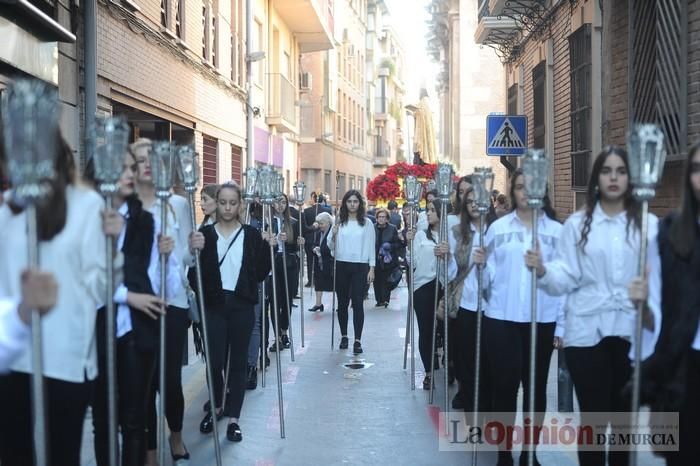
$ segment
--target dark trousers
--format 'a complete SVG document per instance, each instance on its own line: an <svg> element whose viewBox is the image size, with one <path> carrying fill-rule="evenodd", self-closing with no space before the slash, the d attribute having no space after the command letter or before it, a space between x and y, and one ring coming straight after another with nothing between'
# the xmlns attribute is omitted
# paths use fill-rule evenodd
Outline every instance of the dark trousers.
<svg viewBox="0 0 700 466"><path fill-rule="evenodd" d="M188 314L186 309L169 306L166 321L166 358L165 377L166 381L165 414L170 432L181 432L183 427L184 409L184 399L182 387L182 363L189 322ZM148 449L153 450L157 448L158 437L157 432L157 415L163 415L157 412L156 401L156 393L159 389L159 358L156 354L156 363L149 404L148 415Z"/></svg>
<svg viewBox="0 0 700 466"><path fill-rule="evenodd" d="M628 412L630 407L623 394L623 388L630 379L631 367L628 355L631 343L619 337L605 337L594 347L569 347L565 348L566 359L580 408L582 424L587 422L585 412ZM580 466L604 465L606 461L606 451L578 451ZM609 451L608 462L609 466L628 465L629 453L625 451Z"/></svg>
<svg viewBox="0 0 700 466"><path fill-rule="evenodd" d="M418 328L418 346L421 359L427 375L431 372L433 362L431 358L432 353L433 325L435 318L434 298L435 292L435 280L422 286L414 291L414 307ZM442 296L442 286L439 291Z"/></svg>
<svg viewBox="0 0 700 466"><path fill-rule="evenodd" d="M388 287L387 280L392 270L393 269L384 269L376 266L375 271L375 275L373 284L375 299L377 303L388 303L390 299L391 292Z"/></svg>
<svg viewBox="0 0 700 466"><path fill-rule="evenodd" d="M486 355L491 381L493 412L512 413L512 418L505 420L513 424L517 408L517 397L519 386L523 384L523 412L527 413L530 409L529 402L530 391L529 387L530 323L523 323L494 319L483 316L483 335L485 339ZM537 323L537 334L535 368L536 374L534 399L535 399L535 413L544 413L546 409L546 386L553 347L555 323ZM540 414L533 424L541 425L544 414ZM505 450L506 446L501 444L500 449Z"/></svg>
<svg viewBox="0 0 700 466"><path fill-rule="evenodd" d="M279 326L280 330L289 330L289 319L291 315L291 305L298 289L299 260L297 256L288 253L285 258L287 269L287 282L285 287L284 263L280 254L276 258L276 279L277 301L277 313ZM270 301L272 304L272 297L270 292ZM290 307L286 306L289 301Z"/></svg>
<svg viewBox="0 0 700 466"><path fill-rule="evenodd" d="M45 377L45 389L47 404L47 426L48 457L52 466L80 466L80 458L83 423L90 395L90 382L74 383ZM30 374L14 372L0 377L0 464L10 466L33 466L34 447L30 395Z"/></svg>
<svg viewBox="0 0 700 466"><path fill-rule="evenodd" d="M679 451L670 453L667 457L667 465L672 466L683 466L697 463L698 452L698 447L696 442L700 439L700 428L698 425L698 419L700 419L700 397L697 396L700 391L700 351L690 349L687 354L687 367L685 375L685 388L679 414Z"/></svg>
<svg viewBox="0 0 700 466"><path fill-rule="evenodd" d="M239 418L244 400L247 378L247 366L248 346L255 319L254 304L235 298L232 292L225 291L225 300L224 305L221 309L207 310L209 337L211 348L210 354L216 407L222 407L223 401L224 378L227 356L229 360L228 390L224 407L224 415L228 417Z"/></svg>
<svg viewBox="0 0 700 466"><path fill-rule="evenodd" d="M354 334L355 340L360 340L362 335L364 320L364 310L363 305L365 290L367 283L367 275L369 271L369 265L365 263L353 263L340 261L336 261L336 290L338 301L338 318L341 334L343 336L347 336L348 318L349 320L348 308L352 300L353 314Z"/></svg>
<svg viewBox="0 0 700 466"><path fill-rule="evenodd" d="M459 383L459 389L458 396L463 400L466 412L472 412L474 408L476 348L477 313L472 311L460 308L453 322L453 334L450 339L455 371L455 376ZM489 368L486 358L486 347L483 334L483 317L482 320L482 334L480 348L479 412L491 411L491 382Z"/></svg>
<svg viewBox="0 0 700 466"><path fill-rule="evenodd" d="M313 240L315 235L316 234L306 237L306 241L304 246L306 259L307 277L307 282L311 282L312 273L315 260L319 260L313 252L314 244Z"/></svg>

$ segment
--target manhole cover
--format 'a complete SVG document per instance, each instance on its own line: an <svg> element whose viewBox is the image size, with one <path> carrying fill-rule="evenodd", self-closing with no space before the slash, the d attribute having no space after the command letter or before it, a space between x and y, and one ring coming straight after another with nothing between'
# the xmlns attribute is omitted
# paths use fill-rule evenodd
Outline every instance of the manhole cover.
<svg viewBox="0 0 700 466"><path fill-rule="evenodd" d="M347 369L351 369L355 370L368 368L374 365L373 363L368 363L361 361L353 361L346 363L342 364L343 367Z"/></svg>

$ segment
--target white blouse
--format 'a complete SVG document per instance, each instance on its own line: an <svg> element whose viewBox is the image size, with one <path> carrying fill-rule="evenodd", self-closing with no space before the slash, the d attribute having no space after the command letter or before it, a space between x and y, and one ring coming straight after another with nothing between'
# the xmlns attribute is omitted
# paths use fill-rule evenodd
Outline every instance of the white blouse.
<svg viewBox="0 0 700 466"><path fill-rule="evenodd" d="M9 370L11 364L21 353L25 348L30 336L30 327L21 320L18 313L18 303L4 299L0 299L0 374L5 373Z"/></svg>
<svg viewBox="0 0 700 466"><path fill-rule="evenodd" d="M485 244L488 255L487 261L488 279L490 294L485 313L489 318L517 322L530 322L531 306L531 271L526 267L524 257L526 252L532 246L532 231L518 218L516 210L493 222L485 236ZM562 225L541 213L538 225L538 237L544 261L552 260ZM537 290L537 322L546 323L561 321L563 317L562 298L552 296L543 290Z"/></svg>
<svg viewBox="0 0 700 466"><path fill-rule="evenodd" d="M465 279L460 302L460 308L469 311L476 311L478 306L478 270L475 263L471 270ZM450 256L448 264L448 275L450 280L454 279L457 275L458 269L455 257L457 245L457 241L455 228L451 228L448 237L450 252ZM470 223L472 235L472 246L469 254L473 254L474 250L479 247L480 241L480 232ZM488 278L492 272L488 270L489 265L487 263L483 273L483 286L486 287L488 283ZM482 309L486 308L487 302L482 299Z"/></svg>
<svg viewBox="0 0 700 466"><path fill-rule="evenodd" d="M78 383L94 379L97 373L94 331L97 307L103 302L106 291L105 275L105 237L102 231L101 211L104 207L103 199L95 192L84 187L70 186L66 190L67 210L65 227L53 238L40 244L39 253L41 269L54 274L58 284L58 301L56 307L42 319L44 375L51 378ZM0 295L19 302L21 294L20 275L27 265L26 211L14 216L5 203L0 210ZM24 353L11 368L16 371L31 373L31 347L27 342Z"/></svg>
<svg viewBox="0 0 700 466"><path fill-rule="evenodd" d="M245 231L241 231L237 238L236 234L244 227L240 226L230 236L226 237L221 234L215 225L215 230L217 234L217 256L219 262L224 259L220 267L221 280L223 289L229 291L235 291L240 274L244 249L244 245ZM227 254L226 252L235 237L235 242L231 246Z"/></svg>
<svg viewBox="0 0 700 466"><path fill-rule="evenodd" d="M628 226L626 211L609 217L598 204L593 211L591 227L584 249L579 244L585 219L585 211L579 211L570 216L563 227L554 257L545 262L546 274L538 280L539 287L552 295L561 296L566 295L564 346L587 347L596 346L604 337L617 336L631 341L634 335L636 310L628 295L627 286L638 273L638 260L640 244L640 231L633 225ZM652 246L655 246L658 229L658 218L650 213L649 218L648 239L652 255ZM655 339L654 332L644 331L645 339ZM660 331L660 325L655 325L655 330Z"/></svg>
<svg viewBox="0 0 700 466"><path fill-rule="evenodd" d="M359 224L357 220L349 219L347 223L339 226L337 243L334 248L334 236L332 227L327 237L327 243L329 248L338 261L357 263L366 263L374 268L376 260L375 247L375 231L374 224L366 218L364 226Z"/></svg>
<svg viewBox="0 0 700 466"><path fill-rule="evenodd" d="M432 231L434 242L429 239L425 230L418 230L414 237L413 248L414 260L412 262L414 274L414 289L418 289L426 284L435 281L437 265L437 259L434 253L434 249L439 242L439 236L438 232Z"/></svg>

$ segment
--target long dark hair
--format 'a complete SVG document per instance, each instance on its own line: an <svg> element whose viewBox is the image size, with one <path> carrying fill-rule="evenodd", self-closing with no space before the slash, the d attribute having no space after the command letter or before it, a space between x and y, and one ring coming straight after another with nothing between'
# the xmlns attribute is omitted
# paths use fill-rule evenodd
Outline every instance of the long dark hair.
<svg viewBox="0 0 700 466"><path fill-rule="evenodd" d="M358 190L352 189L345 193L342 199L339 214L340 222L341 226L347 224L348 220L349 214L346 203L349 198L354 195L358 198L359 202L359 206L356 218L359 224L364 226L365 222L366 208L364 199L361 193Z"/></svg>
<svg viewBox="0 0 700 466"><path fill-rule="evenodd" d="M464 182L468 183L471 188L472 182L472 175L467 175L461 177L455 185L454 188L455 195L454 200L454 215L461 215L462 211L463 205L462 199L459 192L459 186ZM466 196L466 190L465 193Z"/></svg>
<svg viewBox="0 0 700 466"><path fill-rule="evenodd" d="M511 211L515 211L517 208L517 204L515 196L515 183L518 177L522 175L524 178L524 173L522 169L518 168L513 173L510 180L510 185L509 192L511 207ZM548 185L543 200L543 205L542 210L551 220L558 221L555 210L552 205L548 194L549 190Z"/></svg>
<svg viewBox="0 0 700 466"><path fill-rule="evenodd" d="M688 259L692 253L695 240L699 232L697 221L698 215L700 212L700 204L697 199L691 183L692 165L692 159L700 150L700 143L697 143L689 149L687 159L685 163L684 186L681 207L677 215L673 219L669 231L669 240L673 251L684 259Z"/></svg>
<svg viewBox="0 0 700 466"><path fill-rule="evenodd" d="M593 212L600 197L599 186L599 177L605 162L610 155L617 155L622 159L626 169L629 173L629 166L627 153L624 149L618 146L606 146L598 155L593 165L586 193L585 216L580 239L578 244L585 254L585 248L591 228ZM639 203L634 198L632 194L632 186L629 182L627 190L624 194L624 205L627 215L627 235L631 224L637 228L641 230L641 223Z"/></svg>
<svg viewBox="0 0 700 466"><path fill-rule="evenodd" d="M200 198L202 193L213 199L216 200L219 188L219 184L208 184L203 186L200 193ZM205 215L202 221L202 225L206 225L212 216L211 214L205 214ZM216 210L215 208L214 217L216 214Z"/></svg>
<svg viewBox="0 0 700 466"><path fill-rule="evenodd" d="M471 228L471 224L472 218L471 218L467 204L469 194L473 192L475 188L471 187L465 191L464 195L461 200L459 209L461 213L459 216L460 220L459 225L459 231L460 241L464 244L468 244L471 240L472 235Z"/></svg>
<svg viewBox="0 0 700 466"><path fill-rule="evenodd" d="M281 215L283 220L283 227L287 237L286 244L294 244L294 231L290 214L289 205L289 200L287 195L283 193L282 196L286 202L285 208Z"/></svg>
<svg viewBox="0 0 700 466"><path fill-rule="evenodd" d="M443 202L442 200L436 197L432 201L427 204L426 209L428 205L433 204L433 206L439 221L441 220L441 210ZM429 223L426 232L426 236L431 242L437 243L432 233L432 229ZM448 208L448 212L450 207L450 202L448 200L447 204Z"/></svg>
<svg viewBox="0 0 700 466"><path fill-rule="evenodd" d="M49 241L62 231L65 226L67 218L67 205L66 188L75 184L76 180L76 166L72 151L70 147L57 129L55 135L56 153L54 157L54 165L55 175L53 179L47 180L46 184L49 189L49 194L43 198L36 206L37 220L37 232L39 240ZM13 214L18 214L24 210L24 206L15 203L11 198L8 204ZM3 143L0 139L0 161L7 161Z"/></svg>

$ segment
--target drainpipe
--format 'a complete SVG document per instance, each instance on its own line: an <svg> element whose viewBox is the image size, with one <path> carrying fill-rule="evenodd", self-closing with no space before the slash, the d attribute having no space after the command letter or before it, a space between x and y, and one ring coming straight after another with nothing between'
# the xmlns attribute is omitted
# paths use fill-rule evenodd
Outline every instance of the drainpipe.
<svg viewBox="0 0 700 466"><path fill-rule="evenodd" d="M84 0L83 16L84 28L84 58L85 102L84 123L83 130L86 135L94 126L97 109L96 101L97 97L96 83L97 79L96 59L97 51L96 22L97 5L96 4L97 0ZM86 155L86 159L92 155L89 151Z"/></svg>
<svg viewBox="0 0 700 466"><path fill-rule="evenodd" d="M253 64L249 58L251 51L253 19L252 0L246 0L246 88L247 93L246 108L246 113L247 117L246 122L246 168L254 167L254 157L253 120L254 116L253 111L252 78L252 68Z"/></svg>

